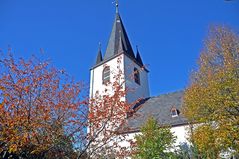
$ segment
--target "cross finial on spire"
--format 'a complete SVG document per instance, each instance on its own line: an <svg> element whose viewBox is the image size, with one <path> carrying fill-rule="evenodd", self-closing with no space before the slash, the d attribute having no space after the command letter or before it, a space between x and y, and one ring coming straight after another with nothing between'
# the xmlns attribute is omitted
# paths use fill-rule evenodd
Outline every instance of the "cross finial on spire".
<svg viewBox="0 0 239 159"><path fill-rule="evenodd" d="M116 13L120 12L119 11L119 1L117 0L115 1L116 9Z"/></svg>
<svg viewBox="0 0 239 159"><path fill-rule="evenodd" d="M99 50L101 50L101 42L99 42Z"/></svg>

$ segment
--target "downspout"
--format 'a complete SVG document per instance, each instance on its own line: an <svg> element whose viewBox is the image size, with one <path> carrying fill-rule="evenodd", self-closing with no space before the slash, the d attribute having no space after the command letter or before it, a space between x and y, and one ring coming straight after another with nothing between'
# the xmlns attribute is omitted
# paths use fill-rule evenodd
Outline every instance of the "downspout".
<svg viewBox="0 0 239 159"><path fill-rule="evenodd" d="M94 83L93 85L94 77L94 69L92 69L92 75L91 88L91 94L90 98L93 98L93 89Z"/></svg>

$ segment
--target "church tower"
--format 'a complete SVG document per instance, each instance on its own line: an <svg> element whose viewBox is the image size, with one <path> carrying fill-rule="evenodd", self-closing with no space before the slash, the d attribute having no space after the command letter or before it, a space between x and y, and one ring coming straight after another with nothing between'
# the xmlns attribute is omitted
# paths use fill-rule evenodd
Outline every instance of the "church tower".
<svg viewBox="0 0 239 159"><path fill-rule="evenodd" d="M125 100L129 102L132 102L140 98L146 98L150 96L149 92L148 75L149 71L145 68L138 49L137 48L136 56L133 50L128 37L118 10L118 3L116 3L116 13L112 29L108 43L104 56L102 54L101 47L99 48L97 57L95 65L91 68L90 72L90 98L94 97L95 93L98 92L100 93L104 91L107 86L106 83L110 81L111 83L114 80L113 75L119 73L119 69L122 71L122 75L124 79L124 89L129 89L126 95Z"/></svg>

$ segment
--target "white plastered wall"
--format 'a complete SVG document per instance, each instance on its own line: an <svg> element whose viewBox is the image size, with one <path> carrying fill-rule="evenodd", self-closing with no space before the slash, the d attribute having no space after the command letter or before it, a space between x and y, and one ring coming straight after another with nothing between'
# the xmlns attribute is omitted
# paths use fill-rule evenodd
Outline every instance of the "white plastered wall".
<svg viewBox="0 0 239 159"><path fill-rule="evenodd" d="M123 58L125 57L122 55L120 55L116 57L95 68L93 69L91 69L90 85L90 98L94 97L94 96L97 91L102 95L105 89L111 89L110 86L107 86L103 84L102 77L102 73L105 66L110 66L110 73L111 71L110 77L110 81L113 82L113 76L119 74L119 70L123 71L124 69ZM118 63L119 57L121 62L122 63ZM124 75L121 76L124 78ZM119 68L116 67L119 66Z"/></svg>
<svg viewBox="0 0 239 159"><path fill-rule="evenodd" d="M129 102L133 102L139 99L140 98L146 98L150 96L149 89L148 76L148 72L146 72L146 70L140 68L135 62L131 60L128 56L124 55L124 68L126 83L126 88L129 88L129 91L126 96L126 100ZM135 82L133 77L134 73L134 68L136 68L139 70L140 78L140 85Z"/></svg>
<svg viewBox="0 0 239 159"><path fill-rule="evenodd" d="M110 66L111 76L111 82L113 82L113 75L118 73L119 70L123 71L123 75L122 76L125 80L125 84L126 88L129 88L129 91L127 92L126 99L129 102L133 102L141 98L146 98L150 96L149 89L148 76L148 72L146 72L146 70L141 69L136 63L127 56L123 54L120 55L95 68L91 70L90 89L90 98L92 98L98 90L101 94L106 88L110 89L104 85L102 81L102 73L105 66ZM133 76L134 68L137 68L140 72L140 85L136 83L135 82ZM120 59L121 63L116 62ZM116 67L119 66L119 68Z"/></svg>
<svg viewBox="0 0 239 159"><path fill-rule="evenodd" d="M181 145L185 145L185 144L189 145L188 136L189 127L188 125L185 125L181 126L176 126L171 128L171 132L173 133L176 138L176 140L174 144L175 148L177 148L177 146ZM128 147L128 148L130 147L130 143L127 141L132 140L136 140L134 139L136 135L140 133L141 132L136 132L138 133L129 133L127 136L127 140L120 143L122 144L119 144L123 147Z"/></svg>

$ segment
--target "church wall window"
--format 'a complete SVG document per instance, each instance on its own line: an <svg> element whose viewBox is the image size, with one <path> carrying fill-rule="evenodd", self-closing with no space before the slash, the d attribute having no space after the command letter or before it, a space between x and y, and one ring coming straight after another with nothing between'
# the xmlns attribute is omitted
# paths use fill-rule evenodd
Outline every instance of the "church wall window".
<svg viewBox="0 0 239 159"><path fill-rule="evenodd" d="M140 86L140 74L137 68L134 68L134 79L135 83L139 84Z"/></svg>
<svg viewBox="0 0 239 159"><path fill-rule="evenodd" d="M103 70L102 78L103 84L108 84L106 83L110 82L110 67L108 66L106 66Z"/></svg>

